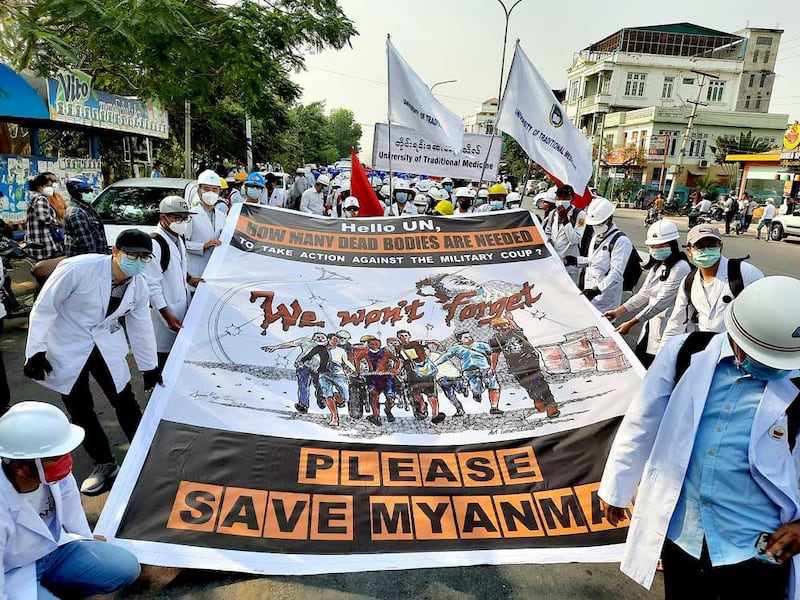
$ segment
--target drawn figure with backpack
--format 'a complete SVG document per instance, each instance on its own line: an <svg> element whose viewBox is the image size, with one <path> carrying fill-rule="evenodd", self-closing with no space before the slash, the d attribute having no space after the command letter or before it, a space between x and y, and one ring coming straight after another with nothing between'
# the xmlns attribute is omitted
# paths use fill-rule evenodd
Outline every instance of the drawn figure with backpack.
<svg viewBox="0 0 800 600"><path fill-rule="evenodd" d="M159 224L151 236L153 240L153 259L147 264L145 276L149 289L152 320L156 338L159 368L163 368L189 306L191 299L190 286L194 287L203 280L198 277L191 277L188 272L187 251L184 236L192 215L187 202L180 196L167 196L159 204Z"/></svg>
<svg viewBox="0 0 800 600"><path fill-rule="evenodd" d="M623 290L632 291L638 281L642 271L639 257L628 237L618 229L613 220L615 207L608 199L597 197L588 206L586 224L592 226L594 232L584 255L579 257L567 256L563 259L566 266L577 266L584 269L581 292L599 311L604 312L617 308L621 303Z"/></svg>
<svg viewBox="0 0 800 600"><path fill-rule="evenodd" d="M415 418L421 420L426 418L428 414L427 404L430 405L432 414L431 422L437 424L445 421L445 414L439 410L439 403L435 377L437 373L437 368L428 356L426 344L416 340L412 340L410 332L406 330L397 330L397 337L399 341L398 354L402 360L402 364L405 375L405 383L414 400L413 408Z"/></svg>
<svg viewBox="0 0 800 600"><path fill-rule="evenodd" d="M635 351L643 366L649 367L653 360L660 344L662 333L672 312L676 296L683 280L691 272L691 267L685 254L680 250L678 228L672 221L662 220L651 225L648 230L645 242L649 249L650 259L644 267L648 273L642 286L627 302L612 310L605 312L603 316L613 321L624 313L638 311L635 316L619 325L616 331L625 336L637 323L644 323Z"/></svg>
<svg viewBox="0 0 800 600"><path fill-rule="evenodd" d="M797 597L800 589L794 557L800 550L800 491L797 486L796 453L800 374L800 339L795 311L764 311L777 300L800 297L800 281L789 277L765 277L744 288L725 312L722 332L696 332L670 339L656 357L616 434L598 490L606 520L614 527L627 516L628 506L636 498L620 569L645 588L651 585L660 556L663 561L665 598L757 598L775 600Z"/></svg>
<svg viewBox="0 0 800 600"><path fill-rule="evenodd" d="M759 269L747 262L746 258L730 259L722 256L722 235L716 227L709 225L697 225L687 233L687 253L691 262L698 267L688 274L679 288L672 313L662 334L661 343L662 348L668 339L683 333L695 331L706 331L719 332L724 330L724 314L732 300L738 296L746 286L763 277L763 273Z"/></svg>

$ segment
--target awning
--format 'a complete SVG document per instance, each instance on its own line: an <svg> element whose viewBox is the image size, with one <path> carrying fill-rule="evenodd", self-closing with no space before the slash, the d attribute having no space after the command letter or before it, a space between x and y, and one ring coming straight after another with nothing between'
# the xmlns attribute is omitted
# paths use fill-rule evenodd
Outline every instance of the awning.
<svg viewBox="0 0 800 600"><path fill-rule="evenodd" d="M0 119L8 119L21 120L25 119L50 120L50 115L46 102L24 77L9 67L0 63Z"/></svg>

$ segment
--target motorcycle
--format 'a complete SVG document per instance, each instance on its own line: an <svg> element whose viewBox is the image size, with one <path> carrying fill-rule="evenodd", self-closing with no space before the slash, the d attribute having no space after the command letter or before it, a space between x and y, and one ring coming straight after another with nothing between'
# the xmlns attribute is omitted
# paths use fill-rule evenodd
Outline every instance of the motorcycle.
<svg viewBox="0 0 800 600"><path fill-rule="evenodd" d="M647 211L644 221L644 226L648 227L657 221L662 219L661 214L656 210L654 206L650 206Z"/></svg>
<svg viewBox="0 0 800 600"><path fill-rule="evenodd" d="M725 221L725 210L723 205L719 204L714 204L711 209L710 213L712 220L717 221Z"/></svg>

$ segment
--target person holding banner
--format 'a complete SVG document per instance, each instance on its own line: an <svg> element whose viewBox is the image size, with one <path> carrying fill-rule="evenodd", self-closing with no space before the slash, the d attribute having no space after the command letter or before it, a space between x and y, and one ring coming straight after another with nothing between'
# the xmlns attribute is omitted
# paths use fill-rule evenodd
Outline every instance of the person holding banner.
<svg viewBox="0 0 800 600"><path fill-rule="evenodd" d="M800 595L797 554L800 549L800 492L797 485L798 388L795 377L800 375L800 343L796 314L792 311L769 313L763 309L779 298L800 297L800 280L776 275L755 281L733 300L725 315L724 333L697 332L671 339L655 358L615 437L598 491L607 522L614 527L627 517L627 506L636 498L620 570L642 586L650 588L660 555L663 561L666 600L693 598L782 600Z"/></svg>
<svg viewBox="0 0 800 600"><path fill-rule="evenodd" d="M569 185L563 185L556 190L554 200L555 210L550 211L545 218L543 225L549 236L549 240L557 254L563 259L568 256L576 258L580 256L580 246L584 235L586 223L586 213L572 205L574 198L573 188ZM573 280L578 286L581 270L577 265L570 265L565 268Z"/></svg>
<svg viewBox="0 0 800 600"><path fill-rule="evenodd" d="M454 195L456 202L453 216L465 216L474 212L474 203L477 193L475 190L469 187L460 187L455 190Z"/></svg>
<svg viewBox="0 0 800 600"><path fill-rule="evenodd" d="M305 190L301 196L299 208L300 212L318 215L324 215L325 211L325 199L330 186L330 178L326 175L320 175L315 181L313 186Z"/></svg>
<svg viewBox="0 0 800 600"><path fill-rule="evenodd" d="M93 537L82 506L76 482L72 474L72 452L83 440L85 433L81 427L70 423L65 415L56 407L46 403L27 401L18 403L0 419L0 456L2 460L0 479L0 545L3 561L3 570L0 576L0 592L3 598L15 599L84 597L111 593L129 585L139 577L140 566L136 557L128 550L106 543L102 536Z"/></svg>
<svg viewBox="0 0 800 600"><path fill-rule="evenodd" d="M418 210L412 201L415 193L410 186L405 180L399 179L392 187L392 204L385 209L384 216L412 216L418 214Z"/></svg>

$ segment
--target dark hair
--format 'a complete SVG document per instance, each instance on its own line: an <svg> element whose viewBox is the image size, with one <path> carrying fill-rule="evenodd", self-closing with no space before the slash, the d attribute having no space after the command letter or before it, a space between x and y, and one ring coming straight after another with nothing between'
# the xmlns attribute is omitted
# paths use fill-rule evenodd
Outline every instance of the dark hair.
<svg viewBox="0 0 800 600"><path fill-rule="evenodd" d="M33 190L35 189L37 190L41 188L46 186L51 181L45 172L37 175L31 180L29 184L29 188Z"/></svg>
<svg viewBox="0 0 800 600"><path fill-rule="evenodd" d="M556 197L565 197L574 196L574 190L572 186L568 184L566 184L558 187L555 193Z"/></svg>
<svg viewBox="0 0 800 600"><path fill-rule="evenodd" d="M340 337L335 333L329 333L325 335L329 341L331 339L334 337Z"/></svg>
<svg viewBox="0 0 800 600"><path fill-rule="evenodd" d="M459 343L461 341L463 336L466 335L471 335L471 333L470 332L466 330L462 330L455 333L454 336Z"/></svg>
<svg viewBox="0 0 800 600"><path fill-rule="evenodd" d="M670 240L669 245L672 252L664 261L659 261L650 256L648 262L641 267L646 270L656 268L663 264L666 268L664 272L659 279L664 282L668 277L673 266L682 260L689 262L687 257L683 251L680 248L677 240Z"/></svg>
<svg viewBox="0 0 800 600"><path fill-rule="evenodd" d="M400 329L402 330L397 330L396 335L398 335L402 333L407 333L405 334L411 335L409 331L408 330Z"/></svg>

